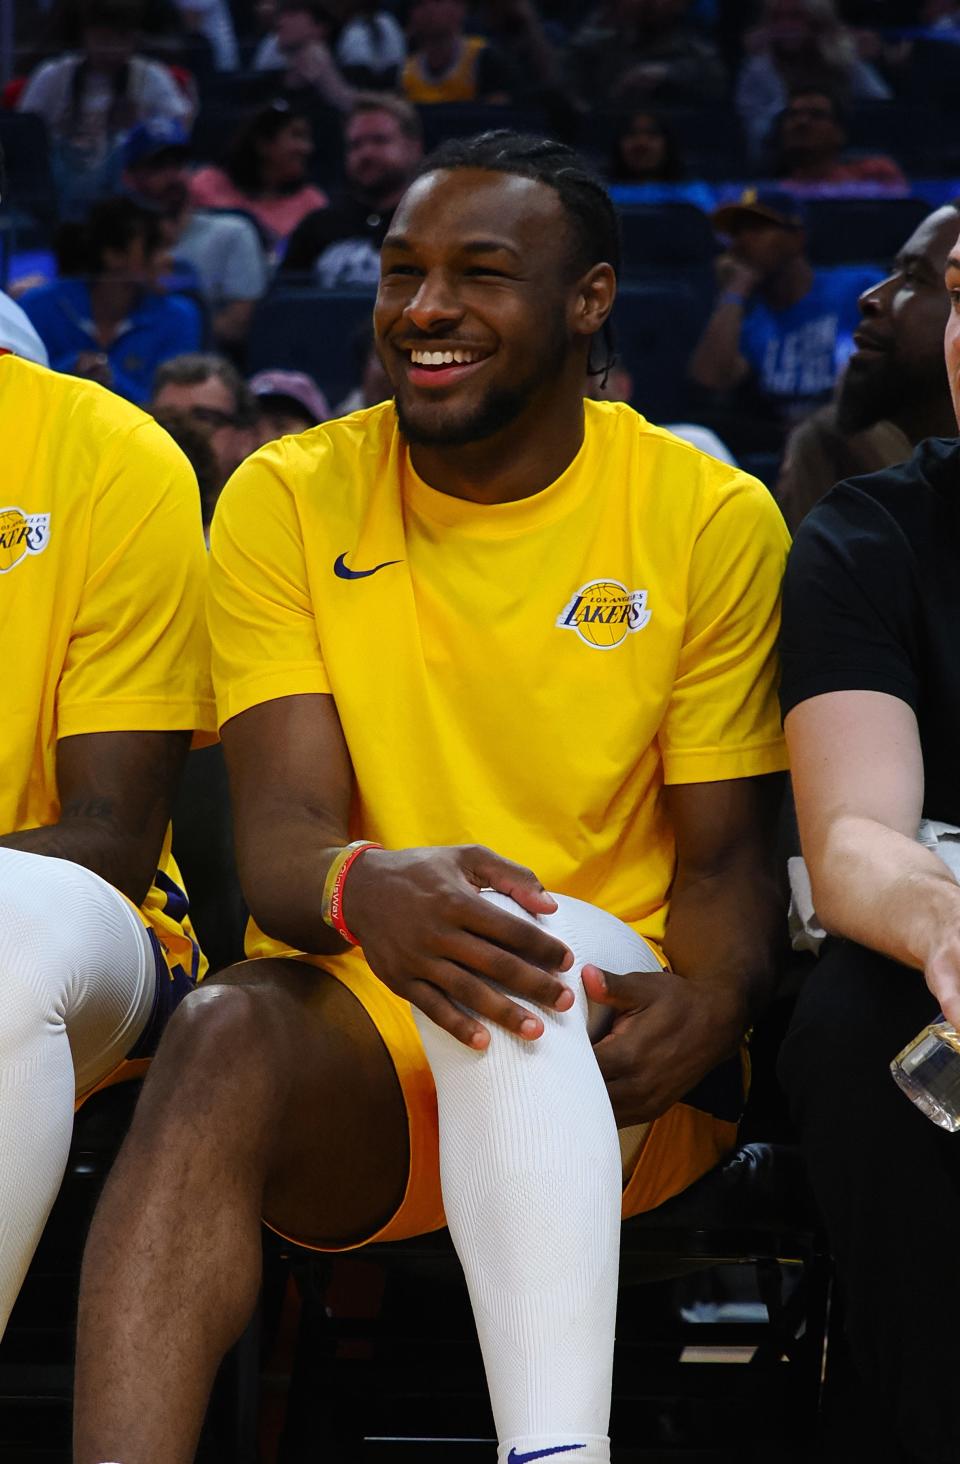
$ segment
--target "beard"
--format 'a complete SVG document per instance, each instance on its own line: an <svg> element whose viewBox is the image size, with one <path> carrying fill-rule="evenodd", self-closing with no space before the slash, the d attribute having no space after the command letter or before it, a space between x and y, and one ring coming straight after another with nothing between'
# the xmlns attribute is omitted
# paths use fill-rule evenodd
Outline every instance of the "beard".
<svg viewBox="0 0 960 1464"><path fill-rule="evenodd" d="M559 318L543 345L538 361L521 381L511 386L493 387L480 399L461 408L448 408L445 403L417 402L413 404L403 400L403 390L395 391L395 403L400 430L410 444L425 446L462 446L487 440L513 424L541 394L547 394L566 369L569 345L564 322Z"/></svg>
<svg viewBox="0 0 960 1464"><path fill-rule="evenodd" d="M913 382L906 378L893 355L888 352L877 360L858 362L856 355L851 359L841 385L837 400L836 417L838 429L845 433L853 433L864 430L881 420L893 417L913 395Z"/></svg>
<svg viewBox="0 0 960 1464"><path fill-rule="evenodd" d="M399 396L394 397L400 431L410 444L428 446L463 446L488 439L512 424L524 411L533 395L533 389L519 387L491 393L479 403L473 411L465 415L434 418L432 411L419 418L415 412L408 411Z"/></svg>

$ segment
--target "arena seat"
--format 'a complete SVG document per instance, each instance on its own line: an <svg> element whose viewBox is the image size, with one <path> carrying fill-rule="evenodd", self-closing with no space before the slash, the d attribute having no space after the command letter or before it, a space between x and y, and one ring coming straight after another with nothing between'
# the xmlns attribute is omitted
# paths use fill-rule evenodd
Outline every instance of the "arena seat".
<svg viewBox="0 0 960 1464"><path fill-rule="evenodd" d="M709 314L709 291L690 279L679 277L654 283L627 284L618 292L612 318L618 356L630 372L634 382L632 404L654 423L663 423L684 418L688 411L687 364Z"/></svg>
<svg viewBox="0 0 960 1464"><path fill-rule="evenodd" d="M45 121L35 114L0 111L0 149L3 155L6 178L5 194L15 201L17 210L33 218L49 234L58 221L58 203L51 163L50 143Z"/></svg>
<svg viewBox="0 0 960 1464"><path fill-rule="evenodd" d="M930 108L906 100L885 100L869 102L860 102L847 109L844 115L849 146L856 152L871 154L881 153L892 155L907 173L915 172L921 175L930 171L928 160L930 148L936 129Z"/></svg>
<svg viewBox="0 0 960 1464"><path fill-rule="evenodd" d="M808 1201L798 1153L791 1148L751 1143L676 1199L623 1225L612 1425L617 1459L681 1458L721 1459L792 1459L788 1444L806 1447L819 1428L831 1292L831 1268ZM337 1458L405 1459L404 1444L419 1440L423 1458L451 1458L453 1441L479 1444L494 1438L480 1356L460 1268L447 1231L328 1259L291 1252L303 1299L300 1342L288 1400L282 1459L306 1459L320 1419ZM754 1302L716 1306L717 1320L697 1297L709 1293L718 1268L736 1267L751 1283Z"/></svg>
<svg viewBox="0 0 960 1464"><path fill-rule="evenodd" d="M806 209L810 259L817 265L833 265L876 262L886 268L909 236L931 209L926 202L915 198L848 199L818 199L807 202Z"/></svg>
<svg viewBox="0 0 960 1464"><path fill-rule="evenodd" d="M446 139L468 137L485 131L506 128L513 131L547 135L549 131L545 114L537 108L519 106L463 102L418 105L417 109L423 126L425 151L429 152Z"/></svg>
<svg viewBox="0 0 960 1464"><path fill-rule="evenodd" d="M624 281L636 281L660 272L702 271L712 286L712 277L708 273L718 249L717 241L707 216L699 209L687 202L627 205L618 210L622 240L622 277Z"/></svg>
<svg viewBox="0 0 960 1464"><path fill-rule="evenodd" d="M257 307L250 330L248 364L250 373L280 367L308 372L318 383L333 407L356 385L357 369L350 343L353 334L362 321L371 315L373 298L369 292L326 292L313 287L302 288L282 286L272 291Z"/></svg>

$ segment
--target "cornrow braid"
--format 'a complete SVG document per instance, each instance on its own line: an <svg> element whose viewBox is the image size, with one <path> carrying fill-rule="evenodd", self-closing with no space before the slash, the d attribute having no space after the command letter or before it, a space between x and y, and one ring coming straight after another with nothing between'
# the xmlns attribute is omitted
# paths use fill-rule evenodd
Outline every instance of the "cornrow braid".
<svg viewBox="0 0 960 1464"><path fill-rule="evenodd" d="M579 274L599 263L607 263L619 275L621 260L621 238L618 218L607 190L572 148L556 140L497 128L471 137L447 139L422 161L414 176L420 177L438 170L479 169L525 177L551 187L559 197L570 222L573 248L571 266ZM611 329L608 321L600 333L606 349L606 358L600 365L588 367L588 373L601 376L604 383L616 360Z"/></svg>

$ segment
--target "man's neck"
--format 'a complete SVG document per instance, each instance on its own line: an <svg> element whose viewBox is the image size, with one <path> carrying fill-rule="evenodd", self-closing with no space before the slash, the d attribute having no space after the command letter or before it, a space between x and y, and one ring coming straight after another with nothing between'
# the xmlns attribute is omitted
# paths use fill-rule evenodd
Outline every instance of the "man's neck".
<svg viewBox="0 0 960 1464"><path fill-rule="evenodd" d="M568 398L566 393L555 393L556 407L540 411L526 410L510 425L489 438L457 447L411 444L411 461L418 475L432 488L449 496L480 504L498 504L518 501L543 491L567 469L582 446L584 431L583 395Z"/></svg>
<svg viewBox="0 0 960 1464"><path fill-rule="evenodd" d="M139 285L124 281L99 281L90 286L91 312L97 336L102 344L109 346L115 338L121 325L130 315L141 292Z"/></svg>
<svg viewBox="0 0 960 1464"><path fill-rule="evenodd" d="M762 298L771 309L778 310L786 309L797 303L807 295L812 287L814 278L813 268L805 258L801 256L788 262L763 282L760 292Z"/></svg>

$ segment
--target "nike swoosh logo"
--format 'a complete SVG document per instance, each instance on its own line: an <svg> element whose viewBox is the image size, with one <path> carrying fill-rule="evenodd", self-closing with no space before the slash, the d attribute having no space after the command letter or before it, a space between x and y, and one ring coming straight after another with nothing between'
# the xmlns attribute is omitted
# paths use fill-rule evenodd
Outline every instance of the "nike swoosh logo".
<svg viewBox="0 0 960 1464"><path fill-rule="evenodd" d="M350 580L362 579L370 576L382 569L401 562L400 560L386 561L369 569L359 571L350 569L345 562L346 554L342 553L336 559L333 566L335 575L341 579Z"/></svg>
<svg viewBox="0 0 960 1464"><path fill-rule="evenodd" d="M584 1448L585 1444L573 1444L575 1445L559 1446L520 1454L512 1447L509 1453L507 1464L527 1464L531 1461L538 1460L563 1453L576 1451Z"/></svg>

